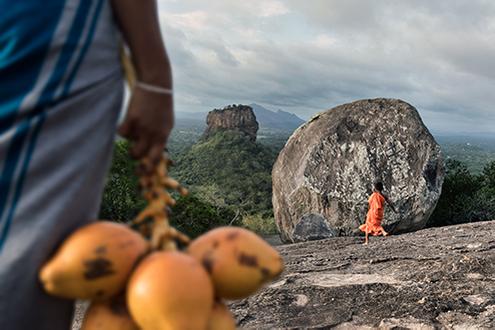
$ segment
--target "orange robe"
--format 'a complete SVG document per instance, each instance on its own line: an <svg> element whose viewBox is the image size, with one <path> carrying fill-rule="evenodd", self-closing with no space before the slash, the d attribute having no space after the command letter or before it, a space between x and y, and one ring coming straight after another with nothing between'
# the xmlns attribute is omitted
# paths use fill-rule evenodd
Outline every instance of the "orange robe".
<svg viewBox="0 0 495 330"><path fill-rule="evenodd" d="M360 226L359 229L365 233L368 229L368 233L374 236L380 235L384 230L381 225L384 215L384 211L385 199L379 192L375 192L370 196L369 201L369 209L367 214L366 223Z"/></svg>

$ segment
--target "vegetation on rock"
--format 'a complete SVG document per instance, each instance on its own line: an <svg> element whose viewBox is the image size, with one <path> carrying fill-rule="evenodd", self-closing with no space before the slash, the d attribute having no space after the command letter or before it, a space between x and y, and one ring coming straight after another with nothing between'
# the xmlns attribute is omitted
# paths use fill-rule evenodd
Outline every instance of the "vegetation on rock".
<svg viewBox="0 0 495 330"><path fill-rule="evenodd" d="M258 214L267 218L272 216L271 195L271 169L277 154L269 148L249 140L241 133L226 131L221 131L207 139L203 140L191 147L189 151L178 157L176 167L172 169L171 174L189 187L191 191L204 201L228 208L241 215L250 214Z"/></svg>

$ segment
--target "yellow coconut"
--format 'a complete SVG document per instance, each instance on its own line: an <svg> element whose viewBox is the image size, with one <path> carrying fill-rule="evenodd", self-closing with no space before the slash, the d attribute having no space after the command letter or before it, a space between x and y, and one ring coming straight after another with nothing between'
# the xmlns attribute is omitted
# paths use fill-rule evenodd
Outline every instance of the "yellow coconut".
<svg viewBox="0 0 495 330"><path fill-rule="evenodd" d="M132 319L127 309L125 299L125 295L120 295L116 298L111 299L113 300L102 302L92 302L86 313L83 321L81 330L139 330L138 326Z"/></svg>
<svg viewBox="0 0 495 330"><path fill-rule="evenodd" d="M210 231L194 240L188 248L188 253L202 263L211 275L217 296L226 299L241 299L247 297L257 291L264 284L276 278L283 270L283 260L277 251L257 235L248 230L236 227L221 227Z"/></svg>
<svg viewBox="0 0 495 330"><path fill-rule="evenodd" d="M100 221L81 228L77 230L66 239L53 257L41 269L39 277L45 290L50 294L64 298L98 300L106 299L117 294L123 290L133 268L137 261L148 249L148 243L136 232L124 225L105 221Z"/></svg>
<svg viewBox="0 0 495 330"><path fill-rule="evenodd" d="M221 302L216 302L214 306L209 320L207 330L236 330L236 323L234 318L232 314L226 306Z"/></svg>
<svg viewBox="0 0 495 330"><path fill-rule="evenodd" d="M199 330L206 329L209 317L213 308L214 296L211 280L204 268L193 258L186 254L178 252L154 252L141 262L131 277L127 289L127 304L132 317L143 330Z"/></svg>

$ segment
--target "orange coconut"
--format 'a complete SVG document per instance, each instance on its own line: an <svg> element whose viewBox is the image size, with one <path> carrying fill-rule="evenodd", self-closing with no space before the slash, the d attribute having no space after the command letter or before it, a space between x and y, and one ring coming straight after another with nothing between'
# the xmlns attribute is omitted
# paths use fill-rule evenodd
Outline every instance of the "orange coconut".
<svg viewBox="0 0 495 330"><path fill-rule="evenodd" d="M283 270L283 260L277 251L257 235L248 230L236 227L221 227L210 231L194 240L188 248L188 253L202 263L211 275L217 296L226 299L240 299L248 297L259 289L264 284L276 278Z"/></svg>
<svg viewBox="0 0 495 330"><path fill-rule="evenodd" d="M234 318L232 314L223 302L216 302L214 306L209 320L207 330L236 330L236 323Z"/></svg>
<svg viewBox="0 0 495 330"><path fill-rule="evenodd" d="M39 273L39 277L45 290L50 294L68 299L105 299L115 295L123 290L136 262L148 249L148 244L141 235L122 224L104 221L100 221L83 227L77 230L66 239L51 260L44 265Z"/></svg>
<svg viewBox="0 0 495 330"><path fill-rule="evenodd" d="M178 252L154 252L141 262L131 277L127 289L127 304L132 317L143 330L180 330L184 329L199 330L206 329L207 323L213 307L214 295L211 280L202 265L189 255Z"/></svg>
<svg viewBox="0 0 495 330"><path fill-rule="evenodd" d="M127 309L125 299L125 295L120 295L116 298L112 298L110 301L100 302L92 302L86 313L83 321L81 330L139 330L138 326L132 319Z"/></svg>

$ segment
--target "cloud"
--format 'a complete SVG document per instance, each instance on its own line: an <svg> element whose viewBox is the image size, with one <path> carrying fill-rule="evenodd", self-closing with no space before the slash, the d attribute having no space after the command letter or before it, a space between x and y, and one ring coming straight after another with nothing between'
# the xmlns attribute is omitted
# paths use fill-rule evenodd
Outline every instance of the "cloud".
<svg viewBox="0 0 495 330"><path fill-rule="evenodd" d="M285 6L285 4L279 1L276 1L273 0L269 1L265 1L258 3L259 9L259 16L264 17L272 17L284 15L289 13L289 9Z"/></svg>
<svg viewBox="0 0 495 330"><path fill-rule="evenodd" d="M205 111L232 103L247 103L256 102L294 112L307 119L314 113L342 103L364 98L381 97L401 98L417 107L429 127L437 131L494 131L495 77L495 2L484 0L395 1L391 0L315 0L302 2L298 0L254 0L245 2L221 0L201 1L197 0L171 1L160 0L160 16L165 39L172 59L176 83L178 111Z"/></svg>

